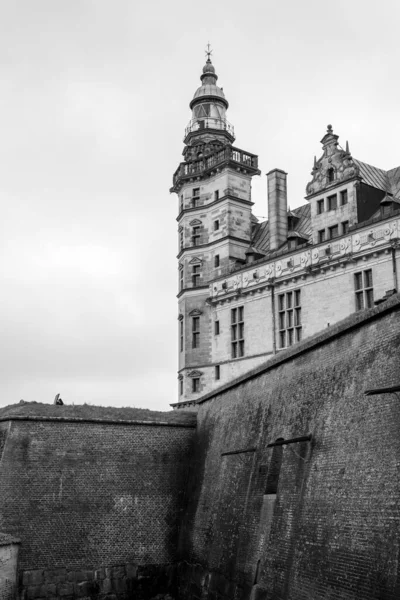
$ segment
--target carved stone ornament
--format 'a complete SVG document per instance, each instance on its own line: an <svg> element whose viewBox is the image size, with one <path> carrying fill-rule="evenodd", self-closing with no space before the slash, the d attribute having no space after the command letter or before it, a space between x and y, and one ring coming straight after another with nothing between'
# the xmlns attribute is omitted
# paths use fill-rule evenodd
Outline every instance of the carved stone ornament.
<svg viewBox="0 0 400 600"><path fill-rule="evenodd" d="M313 262L318 262L319 260L319 250L317 249L313 249L312 254L312 258Z"/></svg>
<svg viewBox="0 0 400 600"><path fill-rule="evenodd" d="M358 251L360 249L361 243L360 235L359 234L355 234L353 237L353 246L355 250L356 251Z"/></svg>
<svg viewBox="0 0 400 600"><path fill-rule="evenodd" d="M191 316L199 316L203 314L201 310L197 309L193 309L192 311L188 313L190 317Z"/></svg>
<svg viewBox="0 0 400 600"><path fill-rule="evenodd" d="M238 274L233 280L233 285L234 289L238 289L241 285L241 281L242 281L241 275Z"/></svg>
<svg viewBox="0 0 400 600"><path fill-rule="evenodd" d="M203 375L203 372L201 372L197 370L194 370L187 374L188 377L196 378L199 377Z"/></svg>
<svg viewBox="0 0 400 600"><path fill-rule="evenodd" d="M189 264L202 264L203 261L198 257L193 257L191 261L189 261Z"/></svg>
<svg viewBox="0 0 400 600"><path fill-rule="evenodd" d="M279 276L282 274L282 265L281 261L278 261L275 265L275 267L276 275Z"/></svg>
<svg viewBox="0 0 400 600"><path fill-rule="evenodd" d="M181 321L185 318L184 317L182 313L181 312L178 316L178 320Z"/></svg>
<svg viewBox="0 0 400 600"><path fill-rule="evenodd" d="M189 224L190 226L201 225L202 223L203 222L198 219L195 219L189 222Z"/></svg>
<svg viewBox="0 0 400 600"><path fill-rule="evenodd" d="M301 254L300 260L301 264L303 267L307 265L309 263L310 259L310 253L309 251Z"/></svg>
<svg viewBox="0 0 400 600"><path fill-rule="evenodd" d="M345 254L350 251L351 247L349 238L346 238L340 241L340 252L341 254Z"/></svg>
<svg viewBox="0 0 400 600"><path fill-rule="evenodd" d="M246 272L243 276L243 287L247 287L249 284L249 276Z"/></svg>
<svg viewBox="0 0 400 600"><path fill-rule="evenodd" d="M265 267L265 276L267 279L271 279L274 275L274 264L270 264Z"/></svg>

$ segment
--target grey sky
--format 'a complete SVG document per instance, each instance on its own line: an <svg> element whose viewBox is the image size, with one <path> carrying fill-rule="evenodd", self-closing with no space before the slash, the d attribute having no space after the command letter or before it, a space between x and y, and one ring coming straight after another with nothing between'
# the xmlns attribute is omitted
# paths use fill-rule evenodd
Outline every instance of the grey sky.
<svg viewBox="0 0 400 600"><path fill-rule="evenodd" d="M254 213L266 217L266 172L275 166L287 170L290 207L301 205L315 154L319 155L326 124L331 122L343 145L348 138L353 156L386 169L399 165L399 45L400 4L395 0L375 3L347 0L330 4L313 1L204 1L197 3L177 0L142 3L134 0L13 0L0 7L0 112L1 152L0 297L1 345L0 406L24 399L50 402L59 391L66 402L131 405L165 410L176 399L177 337L177 249L176 198L169 195L172 175L181 159L183 131L190 118L189 102L199 84L206 42L211 42L215 69L230 105L227 117L235 125L236 145L257 154L263 174L253 185Z"/></svg>

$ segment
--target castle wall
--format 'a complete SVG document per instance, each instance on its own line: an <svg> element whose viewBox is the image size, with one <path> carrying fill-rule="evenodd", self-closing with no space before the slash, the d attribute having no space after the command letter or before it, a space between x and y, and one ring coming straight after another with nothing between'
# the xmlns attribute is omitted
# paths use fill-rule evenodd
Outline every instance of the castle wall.
<svg viewBox="0 0 400 600"><path fill-rule="evenodd" d="M79 597L110 593L119 595L135 589L137 598L146 598L146 589L161 591L170 585L171 565L176 559L176 547L179 523L184 505L184 492L194 428L193 419L182 419L183 425L150 423L65 421L36 419L30 420L16 420L0 423L1 429L7 432L0 465L0 519L2 530L21 538L20 563L20 582L27 599L51 597Z"/></svg>
<svg viewBox="0 0 400 600"><path fill-rule="evenodd" d="M17 589L17 573L18 551L18 542L9 536L0 533L0 600L15 600Z"/></svg>
<svg viewBox="0 0 400 600"><path fill-rule="evenodd" d="M364 395L365 390L400 384L400 299L398 295L373 309L357 313L271 359L263 366L222 389L204 397L199 406L194 461L196 468L189 486L190 501L180 539L182 563L180 568L181 598L275 600L279 598L287 600L361 600L394 599L400 596L400 580L398 567L400 522L398 467L400 460L400 403L395 394ZM267 444L281 438L288 439L312 433L312 441L288 445L284 450L276 494L266 488L272 453Z"/></svg>

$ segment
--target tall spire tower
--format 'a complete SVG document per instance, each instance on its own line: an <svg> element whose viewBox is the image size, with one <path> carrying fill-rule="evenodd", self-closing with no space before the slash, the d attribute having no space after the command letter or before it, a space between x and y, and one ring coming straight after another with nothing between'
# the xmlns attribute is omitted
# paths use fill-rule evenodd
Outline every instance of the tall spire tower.
<svg viewBox="0 0 400 600"><path fill-rule="evenodd" d="M228 274L234 266L245 261L245 254L251 238L251 177L258 173L258 157L231 145L235 142L234 129L225 116L229 105L222 88L217 85L218 78L211 60L211 52L208 44L206 64L200 77L201 85L196 91L189 105L193 115L185 131L183 159L173 177L173 185L170 191L178 195L178 248L179 291L178 295L179 311L179 402L191 403L220 384L220 365L213 362L213 346L218 343L219 336L228 335L229 331L220 331L216 310L209 305L210 289L214 280Z"/></svg>

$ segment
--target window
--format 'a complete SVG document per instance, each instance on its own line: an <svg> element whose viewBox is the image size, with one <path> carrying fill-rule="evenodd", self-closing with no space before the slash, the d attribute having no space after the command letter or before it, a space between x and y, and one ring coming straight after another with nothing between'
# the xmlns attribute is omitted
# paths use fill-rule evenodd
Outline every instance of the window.
<svg viewBox="0 0 400 600"><path fill-rule="evenodd" d="M180 270L180 290L183 290L184 288L184 270L183 266Z"/></svg>
<svg viewBox="0 0 400 600"><path fill-rule="evenodd" d="M280 348L286 348L301 340L302 333L301 312L301 290L295 290L293 291L287 292L278 296L278 313L279 335Z"/></svg>
<svg viewBox="0 0 400 600"><path fill-rule="evenodd" d="M333 182L335 178L335 173L333 168L330 168L327 173L327 176L328 182Z"/></svg>
<svg viewBox="0 0 400 600"><path fill-rule="evenodd" d="M184 202L183 199L183 193L180 197L180 211L183 211Z"/></svg>
<svg viewBox="0 0 400 600"><path fill-rule="evenodd" d="M323 229L318 231L318 243L324 242L326 238L325 233L325 229Z"/></svg>
<svg viewBox="0 0 400 600"><path fill-rule="evenodd" d="M183 379L180 379L180 385L179 383L180 391L180 395L183 395Z"/></svg>
<svg viewBox="0 0 400 600"><path fill-rule="evenodd" d="M347 234L349 231L349 223L348 221L344 221L343 223L342 221L342 234Z"/></svg>
<svg viewBox="0 0 400 600"><path fill-rule="evenodd" d="M220 224L219 220L218 219L214 221L214 231L215 231L219 230Z"/></svg>
<svg viewBox="0 0 400 600"><path fill-rule="evenodd" d="M216 365L215 368L215 380L220 380L220 365Z"/></svg>
<svg viewBox="0 0 400 600"><path fill-rule="evenodd" d="M184 344L184 323L183 318L180 322L180 352L183 352Z"/></svg>
<svg viewBox="0 0 400 600"><path fill-rule="evenodd" d="M192 378L192 392L194 393L199 392L200 388L200 379L196 377L197 378Z"/></svg>
<svg viewBox="0 0 400 600"><path fill-rule="evenodd" d="M340 202L341 206L342 206L348 203L348 194L347 189L340 192Z"/></svg>
<svg viewBox="0 0 400 600"><path fill-rule="evenodd" d="M373 288L372 273L372 269L370 269L362 272L354 273L355 283L356 311L361 310L365 308L371 308L373 305Z"/></svg>
<svg viewBox="0 0 400 600"><path fill-rule="evenodd" d="M293 238L288 240L288 249L291 250L296 249L298 244L298 238Z"/></svg>
<svg viewBox="0 0 400 600"><path fill-rule="evenodd" d="M232 358L244 357L244 307L242 306L232 309L231 310L231 340Z"/></svg>
<svg viewBox="0 0 400 600"><path fill-rule="evenodd" d="M337 207L337 195L335 194L333 195L332 195L327 198L328 204L328 211L333 210L335 210Z"/></svg>
<svg viewBox="0 0 400 600"><path fill-rule="evenodd" d="M220 331L220 324L219 320L216 320L214 323L214 335L219 335Z"/></svg>
<svg viewBox="0 0 400 600"><path fill-rule="evenodd" d="M333 239L339 236L339 229L338 225L335 225L328 228L329 234L329 239Z"/></svg>
<svg viewBox="0 0 400 600"><path fill-rule="evenodd" d="M317 201L317 214L320 214L324 212L324 199L322 199Z"/></svg>
<svg viewBox="0 0 400 600"><path fill-rule="evenodd" d="M198 206L198 204L200 197L200 188L194 188L192 192L192 208L194 208Z"/></svg>
<svg viewBox="0 0 400 600"><path fill-rule="evenodd" d="M220 266L220 258L218 254L214 256L214 268L216 268Z"/></svg>
<svg viewBox="0 0 400 600"><path fill-rule="evenodd" d="M272 454L269 466L265 491L265 495L272 494L276 494L278 486L280 472L283 455L283 446L273 446ZM275 441L280 441L283 439L281 438Z"/></svg>
<svg viewBox="0 0 400 600"><path fill-rule="evenodd" d="M180 250L182 250L184 246L184 232L183 228L180 232Z"/></svg>
<svg viewBox="0 0 400 600"><path fill-rule="evenodd" d="M200 270L200 265L198 264L192 266L192 287L198 287L199 283L200 275L201 277Z"/></svg>
<svg viewBox="0 0 400 600"><path fill-rule="evenodd" d="M215 201L219 200L219 190L215 190L217 191L214 191L214 199Z"/></svg>
<svg viewBox="0 0 400 600"><path fill-rule="evenodd" d="M194 246L198 246L200 242L200 226L193 226L192 229L192 245Z"/></svg>
<svg viewBox="0 0 400 600"><path fill-rule="evenodd" d="M197 348L199 347L200 335L200 317L192 317L192 348Z"/></svg>

